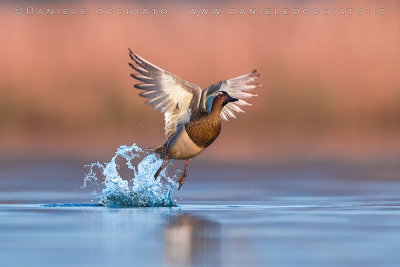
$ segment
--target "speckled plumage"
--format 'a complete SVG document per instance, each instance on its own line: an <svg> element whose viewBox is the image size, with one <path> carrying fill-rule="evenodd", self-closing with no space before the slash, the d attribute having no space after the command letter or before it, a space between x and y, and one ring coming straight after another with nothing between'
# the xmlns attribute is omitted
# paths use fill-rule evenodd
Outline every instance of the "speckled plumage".
<svg viewBox="0 0 400 267"><path fill-rule="evenodd" d="M189 136L193 141L197 145L201 147L205 148L213 143L220 133L221 129L221 121L220 117L215 115L211 113L210 114L202 110L197 112L193 117L192 115L191 121L184 126Z"/></svg>

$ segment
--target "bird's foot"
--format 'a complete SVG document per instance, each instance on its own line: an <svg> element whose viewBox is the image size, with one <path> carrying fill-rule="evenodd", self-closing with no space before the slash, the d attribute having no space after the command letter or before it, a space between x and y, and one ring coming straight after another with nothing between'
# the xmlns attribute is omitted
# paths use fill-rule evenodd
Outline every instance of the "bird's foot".
<svg viewBox="0 0 400 267"><path fill-rule="evenodd" d="M184 182L186 177L187 177L187 174L184 173L177 181L179 184L178 190L180 190Z"/></svg>
<svg viewBox="0 0 400 267"><path fill-rule="evenodd" d="M158 177L161 171L161 167L154 175L155 180L157 180Z"/></svg>
<svg viewBox="0 0 400 267"><path fill-rule="evenodd" d="M169 159L165 158L162 164L155 174L154 175L155 180L157 180L157 178L162 170L166 165L168 160Z"/></svg>

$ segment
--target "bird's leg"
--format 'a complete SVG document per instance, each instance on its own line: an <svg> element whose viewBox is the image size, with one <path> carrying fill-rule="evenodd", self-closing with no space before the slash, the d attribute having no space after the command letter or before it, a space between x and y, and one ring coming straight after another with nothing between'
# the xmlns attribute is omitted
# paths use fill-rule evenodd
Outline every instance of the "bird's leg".
<svg viewBox="0 0 400 267"><path fill-rule="evenodd" d="M165 158L162 164L155 174L154 175L155 180L156 180L160 173L167 163L168 159L169 158Z"/></svg>
<svg viewBox="0 0 400 267"><path fill-rule="evenodd" d="M192 159L189 159L185 161L185 167L184 172L181 177L177 180L179 184L178 190L180 190L184 182L186 177L187 177L187 169L189 162Z"/></svg>

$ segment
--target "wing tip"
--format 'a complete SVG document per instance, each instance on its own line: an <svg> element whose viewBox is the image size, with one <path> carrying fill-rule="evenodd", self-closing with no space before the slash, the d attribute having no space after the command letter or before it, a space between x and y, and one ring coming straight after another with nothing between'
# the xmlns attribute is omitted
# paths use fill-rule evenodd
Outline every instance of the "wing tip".
<svg viewBox="0 0 400 267"><path fill-rule="evenodd" d="M134 60L134 55L133 51L129 48L128 47L129 53L129 57L132 59L130 60Z"/></svg>
<svg viewBox="0 0 400 267"><path fill-rule="evenodd" d="M254 76L258 78L259 76L260 78L260 74L256 68L252 70L254 71L251 72L252 76Z"/></svg>
<svg viewBox="0 0 400 267"><path fill-rule="evenodd" d="M138 83L140 84L136 84L133 86L137 89L148 91L149 91L149 88L146 88L146 85L149 85L145 83Z"/></svg>
<svg viewBox="0 0 400 267"><path fill-rule="evenodd" d="M142 66L144 60L137 54L135 53L128 47L129 55L131 59L132 60L137 64L140 66Z"/></svg>

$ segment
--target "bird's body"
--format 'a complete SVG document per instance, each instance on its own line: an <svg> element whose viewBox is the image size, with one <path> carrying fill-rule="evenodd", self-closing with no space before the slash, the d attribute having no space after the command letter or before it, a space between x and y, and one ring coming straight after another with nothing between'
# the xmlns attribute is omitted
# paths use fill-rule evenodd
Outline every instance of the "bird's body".
<svg viewBox="0 0 400 267"><path fill-rule="evenodd" d="M143 75L131 74L132 77L144 83L135 85L137 89L145 90L138 95L151 99L146 102L165 115L165 130L167 139L164 145L151 150L161 155L159 156L165 161L153 177L157 178L169 159L175 159L186 160L184 173L178 180L180 189L187 175L187 168L189 161L200 153L215 141L219 135L221 130L221 118L226 120L230 117L235 117L234 112L244 112L239 106L251 105L240 98L247 98L255 95L248 92L248 91L260 85L252 84L258 76L255 69L253 72L228 80L219 82L202 91L199 87L172 74L163 70L140 57L134 54L130 50L130 57L137 65L129 64L132 68Z"/></svg>
<svg viewBox="0 0 400 267"><path fill-rule="evenodd" d="M182 159L186 160L192 158L197 155L205 149L205 147L199 146L191 137L186 130L185 127L181 127L174 136L169 139L163 146L163 151L166 151L166 154L164 156L161 152L160 154L162 158L177 159Z"/></svg>
<svg viewBox="0 0 400 267"><path fill-rule="evenodd" d="M221 120L219 114L208 113L203 111L193 118L190 122L185 125L185 129L193 142L200 147L206 148L213 143L215 139L219 136L221 129Z"/></svg>

